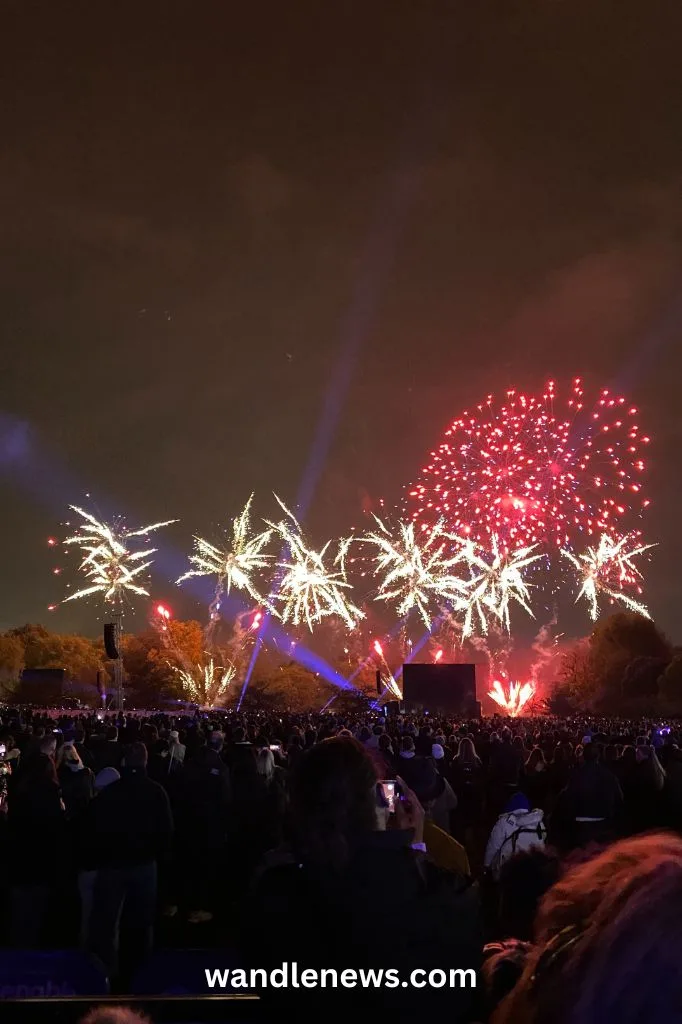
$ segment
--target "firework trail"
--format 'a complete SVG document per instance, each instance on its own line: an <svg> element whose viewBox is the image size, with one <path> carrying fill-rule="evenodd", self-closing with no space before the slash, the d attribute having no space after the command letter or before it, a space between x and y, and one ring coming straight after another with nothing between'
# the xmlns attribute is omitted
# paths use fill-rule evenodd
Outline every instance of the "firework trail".
<svg viewBox="0 0 682 1024"><path fill-rule="evenodd" d="M582 582L576 600L576 604L583 596L588 601L590 617L595 621L599 614L599 593L604 594L614 601L620 603L630 610L650 618L649 612L644 604L634 599L624 592L623 587L634 586L641 595L641 588L638 582L644 577L633 563L634 559L656 545L651 544L641 545L637 536L627 535L616 541L607 534L602 534L597 548L591 547L576 557L570 550L562 549L561 554L571 562L578 571Z"/></svg>
<svg viewBox="0 0 682 1024"><path fill-rule="evenodd" d="M505 549L540 544L544 550L582 546L583 538L614 530L620 534L637 530L639 517L649 503L641 484L645 467L641 452L650 440L638 427L636 410L624 398L603 389L594 403L587 402L581 380L577 377L563 399L551 380L539 396L508 391L500 405L491 395L471 412L466 412L452 423L439 447L432 452L416 483L407 490L406 507L410 516L426 532L443 519L448 531L488 547L494 535Z"/></svg>
<svg viewBox="0 0 682 1024"><path fill-rule="evenodd" d="M375 639L373 646L375 652L379 657L381 663L385 670L385 674L381 678L385 691L391 692L391 694L399 700L403 700L403 694L386 660L381 643Z"/></svg>
<svg viewBox="0 0 682 1024"><path fill-rule="evenodd" d="M180 652L174 641L171 624L172 620L172 614L169 608L165 605L161 603L156 605L150 618L150 624L156 633L163 648L171 653L181 662Z"/></svg>
<svg viewBox="0 0 682 1024"><path fill-rule="evenodd" d="M331 553L331 540L319 551L310 548L295 517L279 498L275 496L286 517L276 523L266 522L271 529L279 535L286 548L285 560L277 563L280 573L272 600L280 604L276 611L283 623L292 622L294 626L305 622L312 633L315 624L328 617L337 616L344 621L349 629L353 629L364 614L348 600L345 591L352 589L346 578L344 561L347 547L342 540L334 558ZM326 558L339 567L338 572L327 564Z"/></svg>
<svg viewBox="0 0 682 1024"><path fill-rule="evenodd" d="M79 547L83 556L78 570L85 578L88 585L65 598L66 602L101 594L106 604L120 606L127 595L148 596L148 571L153 563L153 557L157 549L145 547L135 550L131 547L131 540L145 538L151 533L178 521L172 520L157 523L135 530L129 530L122 519L110 524L100 521L90 513L76 506L69 507L83 519L76 533L65 539L64 545Z"/></svg>

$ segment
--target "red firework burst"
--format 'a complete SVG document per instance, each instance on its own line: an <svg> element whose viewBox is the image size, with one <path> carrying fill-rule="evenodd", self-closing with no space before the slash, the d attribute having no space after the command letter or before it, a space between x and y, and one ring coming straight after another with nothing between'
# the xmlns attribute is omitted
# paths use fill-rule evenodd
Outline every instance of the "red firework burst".
<svg viewBox="0 0 682 1024"><path fill-rule="evenodd" d="M619 537L628 532L640 535L637 522L648 502L641 486L645 467L640 450L650 442L637 425L637 410L623 398L603 388L593 405L585 400L582 381L575 378L565 399L560 399L555 383L550 381L540 396L508 391L501 406L490 396L472 412L466 412L452 423L439 447L432 453L417 482L408 488L407 511L426 530L442 516L449 530L485 544L496 533L506 548L538 543L551 547L579 546L589 537L608 531Z"/></svg>

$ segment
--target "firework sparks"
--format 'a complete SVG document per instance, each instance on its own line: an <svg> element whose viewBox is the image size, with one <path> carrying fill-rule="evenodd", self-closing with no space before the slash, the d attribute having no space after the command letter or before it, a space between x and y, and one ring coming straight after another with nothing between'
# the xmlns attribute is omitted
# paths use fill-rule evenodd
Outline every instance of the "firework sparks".
<svg viewBox="0 0 682 1024"><path fill-rule="evenodd" d="M528 682L523 684L516 682L510 682L505 689L504 685L499 680L495 680L488 696L498 704L511 717L518 717L536 692L532 683Z"/></svg>
<svg viewBox="0 0 682 1024"><path fill-rule="evenodd" d="M253 536L250 527L250 509L253 498L252 494L239 516L233 520L231 541L227 546L219 547L198 536L194 537L194 553L188 558L192 568L177 580L178 584L195 577L212 576L216 578L216 594L218 601L221 594L225 592L229 594L233 588L248 593L257 603L263 603L263 598L256 586L255 577L259 571L269 566L274 556L265 553L264 550L274 532L270 529Z"/></svg>
<svg viewBox="0 0 682 1024"><path fill-rule="evenodd" d="M543 556L539 554L532 554L536 546L525 547L509 552L503 550L496 535L492 535L490 552L480 548L470 540L461 542L460 558L468 565L471 575L462 632L463 639L474 633L474 616L478 618L481 632L486 635L489 627L487 616L491 612L510 633L510 602L517 602L532 618L533 614L529 604L529 588L524 579L524 570Z"/></svg>
<svg viewBox="0 0 682 1024"><path fill-rule="evenodd" d="M148 597L148 571L153 562L152 556L157 549L145 547L131 551L130 539L144 538L149 534L178 520L172 520L156 523L134 531L129 530L121 520L111 525L99 521L91 514L76 506L69 507L84 519L76 533L65 540L63 544L79 546L83 555L79 570L86 578L88 585L65 598L65 602L101 594L106 604L119 605L127 594Z"/></svg>
<svg viewBox="0 0 682 1024"><path fill-rule="evenodd" d="M426 531L438 520L444 520L448 531L487 546L495 534L507 548L540 544L549 548L578 547L580 537L616 530L621 535L650 503L641 485L645 468L641 450L650 442L637 425L637 410L627 404L626 399L603 388L595 403L587 402L581 380L575 378L565 399L560 396L555 383L550 381L540 396L508 391L501 405L492 396L453 422L439 447L433 451L416 484L409 489L406 498L411 517Z"/></svg>
<svg viewBox="0 0 682 1024"><path fill-rule="evenodd" d="M376 549L374 575L381 578L377 593L379 600L395 604L399 616L407 616L413 608L417 610L428 630L431 626L433 606L441 607L446 606L461 610L466 606L467 582L452 572L453 568L462 560L460 551L452 554L452 537L445 533L439 520L422 541L416 537L415 524L401 521L393 533L378 517L374 516L378 529L356 538L358 542L371 545Z"/></svg>
<svg viewBox="0 0 682 1024"><path fill-rule="evenodd" d="M385 674L381 674L381 682L383 683L385 691L389 692L400 701L403 697L402 692L386 660L382 646L379 640L375 640L373 646L375 652L378 656L385 670Z"/></svg>
<svg viewBox="0 0 682 1024"><path fill-rule="evenodd" d="M229 693L230 685L235 677L236 671L235 667L231 664L224 666L217 665L212 657L204 665L198 664L191 670L171 666L178 676L187 699L199 705L210 709L224 705Z"/></svg>
<svg viewBox="0 0 682 1024"><path fill-rule="evenodd" d="M280 536L287 549L287 559L278 563L278 567L281 571L274 600L282 605L278 613L284 623L292 622L294 626L305 622L310 630L325 617L339 616L351 630L364 614L350 602L344 592L352 588L347 581L343 562L347 548L342 541L334 560L330 551L331 540L318 552L307 545L298 521L280 499L275 496L286 517L276 524L267 522L268 526ZM329 567L326 558L340 566L338 571Z"/></svg>
<svg viewBox="0 0 682 1024"><path fill-rule="evenodd" d="M645 605L632 597L624 591L625 587L635 587L641 595L641 589L639 585L642 575L632 561L654 546L653 544L641 545L637 536L627 535L616 541L607 534L602 534L597 548L591 547L576 557L570 550L562 549L561 554L569 560L579 572L582 582L576 600L576 604L583 596L588 601L591 620L597 620L599 613L599 593L605 594L612 600L620 603L630 610L650 618L649 613Z"/></svg>

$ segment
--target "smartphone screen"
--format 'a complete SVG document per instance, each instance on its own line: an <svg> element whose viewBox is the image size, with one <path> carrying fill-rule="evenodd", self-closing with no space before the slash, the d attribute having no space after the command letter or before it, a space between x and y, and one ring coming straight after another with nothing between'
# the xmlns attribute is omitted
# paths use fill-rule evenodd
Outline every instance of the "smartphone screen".
<svg viewBox="0 0 682 1024"><path fill-rule="evenodd" d="M272 744L268 746L271 751L278 751L281 749L279 744Z"/></svg>
<svg viewBox="0 0 682 1024"><path fill-rule="evenodd" d="M395 813L396 787L396 780L381 780L379 783L385 803L387 806L390 814Z"/></svg>

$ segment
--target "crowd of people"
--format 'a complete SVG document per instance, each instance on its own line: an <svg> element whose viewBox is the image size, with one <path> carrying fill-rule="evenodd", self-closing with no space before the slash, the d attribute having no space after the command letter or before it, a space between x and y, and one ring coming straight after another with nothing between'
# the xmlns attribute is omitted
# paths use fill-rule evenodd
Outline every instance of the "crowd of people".
<svg viewBox="0 0 682 1024"><path fill-rule="evenodd" d="M82 948L98 959L118 991L128 991L153 949L163 943L232 949L241 962L264 969L291 960L312 967L473 968L482 980L477 989L408 993L375 992L372 998L407 1011L437 997L455 1021L552 1021L641 1020L637 1013L670 1016L663 1001L678 996L672 976L682 885L682 728L648 721L530 718L459 721L433 716L196 713L192 716L49 713L6 708L0 723L0 850L4 944L18 948Z"/></svg>

